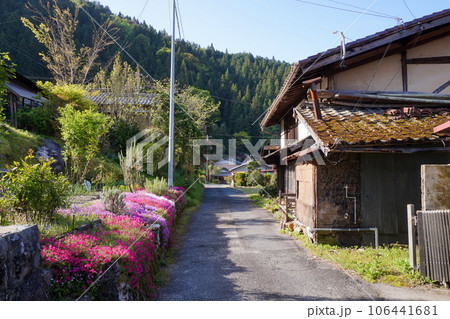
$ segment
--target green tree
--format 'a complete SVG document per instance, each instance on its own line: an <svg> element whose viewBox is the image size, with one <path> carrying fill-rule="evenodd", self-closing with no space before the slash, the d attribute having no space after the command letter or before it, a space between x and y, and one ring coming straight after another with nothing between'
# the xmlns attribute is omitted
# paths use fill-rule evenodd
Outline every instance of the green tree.
<svg viewBox="0 0 450 319"><path fill-rule="evenodd" d="M249 173L256 170L260 167L260 163L257 161L252 161L247 164L247 170Z"/></svg>
<svg viewBox="0 0 450 319"><path fill-rule="evenodd" d="M83 182L87 174L94 157L99 151L99 145L100 139L109 129L111 125L111 121L104 115L90 109L82 111L75 110L73 106L69 104L59 110L61 115L58 119L61 126L61 136L65 143L63 154L68 165L68 174L74 182Z"/></svg>
<svg viewBox="0 0 450 319"><path fill-rule="evenodd" d="M264 186L266 183L264 175L258 170L256 169L252 171L250 171L248 172L247 177L247 186Z"/></svg>
<svg viewBox="0 0 450 319"><path fill-rule="evenodd" d="M0 121L3 121L5 117L3 113L5 101L5 97L7 92L6 83L10 78L14 77L14 65L11 61L9 56L8 53L2 52L0 52Z"/></svg>
<svg viewBox="0 0 450 319"><path fill-rule="evenodd" d="M41 89L44 96L48 99L47 107L53 108L56 112L58 108L65 106L67 104L71 104L80 110L84 110L94 108L95 104L86 98L87 93L83 86L78 84L64 84L60 85L49 82L48 81L44 83L40 81L37 81L37 86Z"/></svg>
<svg viewBox="0 0 450 319"><path fill-rule="evenodd" d="M175 163L178 168L182 168L188 176L194 171L192 150L191 144L193 139L200 138L204 135L202 127L212 122L217 118L219 105L210 97L209 92L191 87L182 88L176 87L175 94L175 129L174 133L175 141ZM170 100L167 92L169 92L167 82L161 83L162 90L158 87L154 92L155 98L155 104L149 109L148 118L150 122L150 126L157 132L169 136L169 128L167 124L169 121L169 110Z"/></svg>

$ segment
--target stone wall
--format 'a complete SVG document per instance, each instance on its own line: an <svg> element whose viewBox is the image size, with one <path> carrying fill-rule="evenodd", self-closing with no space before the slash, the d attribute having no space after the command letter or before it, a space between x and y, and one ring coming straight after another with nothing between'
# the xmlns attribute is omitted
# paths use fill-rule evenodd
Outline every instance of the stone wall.
<svg viewBox="0 0 450 319"><path fill-rule="evenodd" d="M12 226L0 226L0 301L13 300L21 300L34 301L48 300L46 282L41 265L41 251L39 243L39 231L36 225L16 225Z"/></svg>
<svg viewBox="0 0 450 319"><path fill-rule="evenodd" d="M326 165L317 165L317 213L316 228L346 228L359 227L361 224L360 210L361 206L361 166L360 155L353 153L333 153L325 161ZM349 245L355 245L360 244L362 237L361 233L353 232L323 232L318 234L316 240L320 242L328 242L332 244ZM356 197L356 224L354 216L354 200L346 197L346 191L345 186L349 186L347 192L349 197Z"/></svg>
<svg viewBox="0 0 450 319"><path fill-rule="evenodd" d="M352 153L347 154L342 153L330 155L325 165L318 165L317 188L317 223L316 227L350 227L355 226L354 221L354 200L346 198L346 193L345 186L348 186L348 196L357 198L356 206L357 216L356 225L360 225L360 212L361 192L360 155Z"/></svg>

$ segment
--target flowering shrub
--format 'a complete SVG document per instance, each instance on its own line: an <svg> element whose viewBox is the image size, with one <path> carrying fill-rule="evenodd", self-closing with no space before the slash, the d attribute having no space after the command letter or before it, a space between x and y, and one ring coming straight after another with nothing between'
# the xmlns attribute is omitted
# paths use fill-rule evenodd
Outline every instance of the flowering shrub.
<svg viewBox="0 0 450 319"><path fill-rule="evenodd" d="M165 218L164 218L162 213L155 208L151 206L147 205L142 205L137 203L131 202L126 202L127 208L127 213L131 216L138 218L144 222L150 225L156 223L160 225L162 233L162 246L166 248L169 243L171 232Z"/></svg>
<svg viewBox="0 0 450 319"><path fill-rule="evenodd" d="M100 215L104 226L88 234L72 234L60 240L45 238L41 239L43 263L53 271L53 297L60 299L65 299L77 297L99 277L109 263L121 257L119 262L128 284L135 289L133 290L135 299L148 299L155 298L152 277L151 265L154 261L155 247L153 233L147 229L142 221L138 218L127 216ZM92 293L95 299L95 288Z"/></svg>
<svg viewBox="0 0 450 319"><path fill-rule="evenodd" d="M149 229L148 224L158 223L161 227L162 233L162 247L170 247L173 243L173 229L176 210L185 206L184 189L179 187L173 187L167 190L167 196L158 196L141 190L134 193L124 193L125 215L117 215L105 209L105 205L101 201L86 207L77 207L70 209L60 209L55 213L62 217L72 216L75 218L96 216L102 220L102 225L86 234L71 234L59 240L52 238L42 238L41 242L42 248L43 263L53 271L52 295L54 299L71 299L79 297L117 258L121 269L120 282L127 284L133 288L133 300L147 299L155 299L155 288L153 282L153 273L156 265L155 256L157 250L154 235ZM94 300L100 296L99 289L103 287L97 282L88 293Z"/></svg>
<svg viewBox="0 0 450 319"><path fill-rule="evenodd" d="M29 153L21 162L14 162L14 168L10 168L0 180L0 191L2 194L0 204L2 210L14 210L16 215L24 214L27 219L31 219L34 223L47 222L51 220L56 209L67 204L69 193L69 183L63 175L53 173L51 166L53 159L45 161L40 157L38 164L35 162L32 149Z"/></svg>
<svg viewBox="0 0 450 319"><path fill-rule="evenodd" d="M161 225L163 238L163 246L173 245L173 241L169 240L173 238L172 234L173 230L173 225L175 213L175 202L166 197L159 196L143 191L139 191L135 193L125 193L125 202L127 205L128 214L140 218L145 222L150 224L157 223Z"/></svg>

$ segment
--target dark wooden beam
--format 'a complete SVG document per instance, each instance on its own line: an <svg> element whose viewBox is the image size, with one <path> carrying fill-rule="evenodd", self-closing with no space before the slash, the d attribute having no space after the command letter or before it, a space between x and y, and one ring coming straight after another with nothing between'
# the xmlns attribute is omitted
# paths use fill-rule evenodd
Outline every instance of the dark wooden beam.
<svg viewBox="0 0 450 319"><path fill-rule="evenodd" d="M401 51L401 61L402 79L403 91L408 91L408 81L407 68L407 64L406 51Z"/></svg>
<svg viewBox="0 0 450 319"><path fill-rule="evenodd" d="M419 58L407 59L406 62L408 64L450 64L450 56L438 56L434 57L429 57Z"/></svg>
<svg viewBox="0 0 450 319"><path fill-rule="evenodd" d="M448 87L450 86L450 80L449 80L434 91L432 92L437 94L444 90Z"/></svg>

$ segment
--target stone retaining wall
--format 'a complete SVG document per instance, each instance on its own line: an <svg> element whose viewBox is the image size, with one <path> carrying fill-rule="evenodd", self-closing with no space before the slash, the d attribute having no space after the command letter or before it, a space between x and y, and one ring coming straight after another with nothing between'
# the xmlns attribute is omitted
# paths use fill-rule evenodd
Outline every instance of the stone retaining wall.
<svg viewBox="0 0 450 319"><path fill-rule="evenodd" d="M0 226L0 301L15 300L48 300L46 285L46 281L41 266L41 251L39 243L39 231L36 225L16 225L12 226Z"/></svg>

